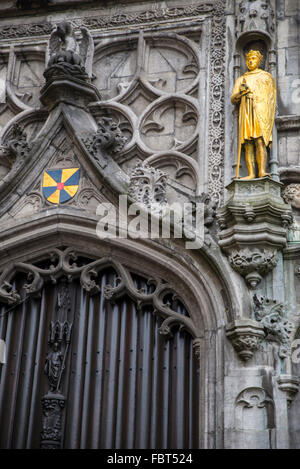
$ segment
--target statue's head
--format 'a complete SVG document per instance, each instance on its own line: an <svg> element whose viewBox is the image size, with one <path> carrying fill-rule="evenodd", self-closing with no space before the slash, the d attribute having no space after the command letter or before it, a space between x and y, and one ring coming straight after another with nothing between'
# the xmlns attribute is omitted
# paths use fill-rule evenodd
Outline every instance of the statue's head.
<svg viewBox="0 0 300 469"><path fill-rule="evenodd" d="M59 349L59 343L57 342L56 341L53 345L53 349L56 353Z"/></svg>
<svg viewBox="0 0 300 469"><path fill-rule="evenodd" d="M263 55L259 52L261 51L254 50L250 50L247 54L246 56L246 60L247 66L250 71L257 69L261 64L263 59Z"/></svg>

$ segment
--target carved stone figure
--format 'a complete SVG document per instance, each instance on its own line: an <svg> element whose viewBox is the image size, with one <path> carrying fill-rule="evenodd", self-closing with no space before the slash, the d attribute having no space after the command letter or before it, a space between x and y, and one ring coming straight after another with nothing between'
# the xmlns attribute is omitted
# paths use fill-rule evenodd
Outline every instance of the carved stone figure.
<svg viewBox="0 0 300 469"><path fill-rule="evenodd" d="M59 343L55 342L53 345L53 351L50 352L47 357L44 370L48 377L50 389L53 392L57 390L58 385L63 364L63 355L60 349Z"/></svg>
<svg viewBox="0 0 300 469"><path fill-rule="evenodd" d="M92 38L87 28L83 27L81 29L82 38L79 44L72 26L70 22L63 21L62 23L58 24L56 30L52 32L49 41L48 53L49 57L48 66L44 74L45 78L48 79L59 73L63 73L81 77L82 75L87 74L90 78L92 74L92 63L94 47Z"/></svg>
<svg viewBox="0 0 300 469"><path fill-rule="evenodd" d="M283 197L286 203L290 203L292 207L292 208L300 210L300 184L294 183L295 184L290 184L284 188L283 193Z"/></svg>
<svg viewBox="0 0 300 469"><path fill-rule="evenodd" d="M276 97L277 93L275 81L271 74L259 68L263 58L262 54L258 51L251 50L246 56L247 64L249 71L236 80L231 98L232 105L239 104L239 141L238 158L236 178L239 178L239 171L241 151L242 145L244 145L246 162L249 174L245 179L253 179L256 177L255 164L255 157L257 162L259 179L269 175L266 171L267 161L267 149L272 141L272 131L275 117Z"/></svg>

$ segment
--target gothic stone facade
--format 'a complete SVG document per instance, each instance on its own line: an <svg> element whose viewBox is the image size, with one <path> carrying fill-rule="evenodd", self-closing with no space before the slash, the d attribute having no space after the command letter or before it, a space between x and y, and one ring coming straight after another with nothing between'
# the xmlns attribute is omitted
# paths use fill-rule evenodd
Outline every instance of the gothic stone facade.
<svg viewBox="0 0 300 469"><path fill-rule="evenodd" d="M0 447L6 448L300 448L299 363L300 309L300 5L298 0L191 0L101 2L69 0L4 0L0 6L0 272L0 337L6 344L6 361L0 365ZM249 49L259 48L264 54L263 68L273 74L279 91L269 166L270 177L248 181L234 181L237 147L237 112L229 101L235 79L246 71L244 56ZM110 203L117 207L119 195L127 195L129 202L138 201L146 213L153 201L159 209L170 203L204 203L204 244L197 249L187 249L184 239L99 238L96 233L98 204ZM54 179L58 191L50 190ZM244 163L240 175L247 174Z"/></svg>

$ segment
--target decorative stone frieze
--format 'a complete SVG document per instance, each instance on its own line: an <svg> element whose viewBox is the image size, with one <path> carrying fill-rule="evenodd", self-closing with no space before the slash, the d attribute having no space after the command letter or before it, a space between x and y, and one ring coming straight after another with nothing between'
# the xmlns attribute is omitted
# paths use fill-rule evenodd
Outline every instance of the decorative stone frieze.
<svg viewBox="0 0 300 469"><path fill-rule="evenodd" d="M256 351L260 349L263 338L264 340L265 334L262 325L257 322L250 319L240 319L229 325L226 329L226 337L230 340L240 359L244 361L247 361L251 359Z"/></svg>
<svg viewBox="0 0 300 469"><path fill-rule="evenodd" d="M219 227L219 244L226 253L233 269L245 278L249 287L256 288L262 277L272 270L277 265L277 253L285 247L287 242L287 228L292 222L293 218L290 206L285 204L281 196L281 190L282 184L268 177L252 180L234 180L227 188L229 195L227 202L218 210L217 215Z"/></svg>

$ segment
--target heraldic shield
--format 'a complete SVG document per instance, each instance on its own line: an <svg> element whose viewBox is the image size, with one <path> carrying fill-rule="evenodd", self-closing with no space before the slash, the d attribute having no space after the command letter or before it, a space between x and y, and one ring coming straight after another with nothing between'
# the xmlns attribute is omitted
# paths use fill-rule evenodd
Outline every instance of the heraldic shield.
<svg viewBox="0 0 300 469"><path fill-rule="evenodd" d="M66 202L73 198L76 194L78 190L79 184L80 172L80 168L70 168L66 169L61 169L45 170L43 174L43 181L42 183L43 193L45 197L50 203L55 204L61 204Z"/></svg>

